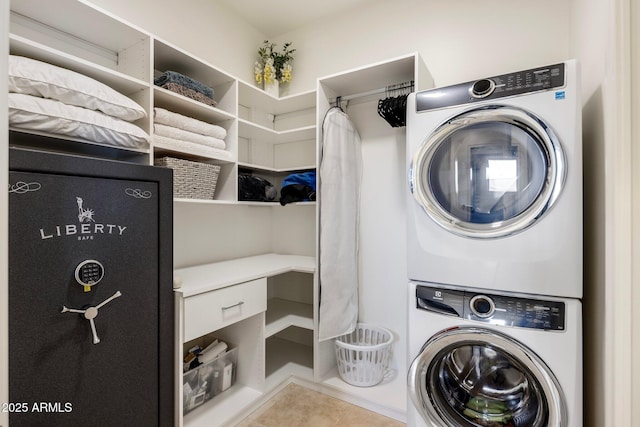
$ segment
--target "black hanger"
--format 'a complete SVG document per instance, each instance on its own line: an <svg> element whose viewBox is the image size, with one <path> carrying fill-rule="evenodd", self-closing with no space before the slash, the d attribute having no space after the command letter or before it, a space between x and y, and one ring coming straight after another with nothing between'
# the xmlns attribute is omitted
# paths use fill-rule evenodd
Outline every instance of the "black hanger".
<svg viewBox="0 0 640 427"><path fill-rule="evenodd" d="M389 86L385 90L387 98L379 100L378 105L378 114L388 122L393 127L401 127L406 126L406 103L409 92L413 90L413 82ZM397 94L399 91L401 94Z"/></svg>

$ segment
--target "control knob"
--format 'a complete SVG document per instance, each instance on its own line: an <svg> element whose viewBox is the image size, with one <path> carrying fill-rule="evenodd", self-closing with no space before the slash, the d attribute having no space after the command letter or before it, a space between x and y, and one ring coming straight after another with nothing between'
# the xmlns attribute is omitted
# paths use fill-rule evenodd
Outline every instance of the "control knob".
<svg viewBox="0 0 640 427"><path fill-rule="evenodd" d="M483 318L489 318L494 314L495 310L495 304L493 300L489 297L485 295L475 295L470 301L470 308L473 314L478 317Z"/></svg>
<svg viewBox="0 0 640 427"><path fill-rule="evenodd" d="M484 98L488 96L493 92L495 88L495 84L493 80L489 79L482 79L475 82L471 88L470 91L471 96L475 98Z"/></svg>

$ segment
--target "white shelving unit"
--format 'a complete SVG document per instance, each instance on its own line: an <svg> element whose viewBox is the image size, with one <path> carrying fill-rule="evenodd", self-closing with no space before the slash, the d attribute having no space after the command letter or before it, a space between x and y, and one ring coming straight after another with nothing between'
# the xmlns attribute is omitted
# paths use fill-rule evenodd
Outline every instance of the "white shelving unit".
<svg viewBox="0 0 640 427"><path fill-rule="evenodd" d="M65 11L65 15L47 13L44 0L18 0L11 4L10 53L43 61L84 74L112 87L140 104L148 112L148 117L134 122L151 136L149 149L118 148L35 132L15 131L10 143L142 163L152 163L156 157L169 156L219 165L221 169L214 200L225 203L238 202L237 179L239 167L270 178L277 187L288 173L315 169L315 90L277 99L251 84L241 81L169 42L162 40L87 3L69 0L62 0L61 6ZM153 107L157 107L223 127L227 132L226 142L228 155L221 156L196 148L184 151L154 140ZM212 88L217 105L209 106L153 84L154 78L166 71L175 71L190 77Z"/></svg>
<svg viewBox="0 0 640 427"><path fill-rule="evenodd" d="M84 74L115 89L140 104L148 113L152 105L150 75L151 35L110 15L78 1L64 0L56 4L65 14L52 13L43 0L22 0L11 2L9 37L9 54L23 56L46 62ZM89 143L72 138L38 132L17 131L10 129L10 144L15 144L142 163L149 163L149 149L137 149L115 148L94 143ZM148 133L152 126L147 117L134 122ZM104 34L112 35L105 38Z"/></svg>
<svg viewBox="0 0 640 427"><path fill-rule="evenodd" d="M210 308L198 315L196 328L203 328L216 337L235 344L239 347L238 368L239 376L236 384L227 391L184 416L184 426L210 425L213 419L219 422L232 418L266 392L294 374L313 379L313 332L314 328L313 309L313 288L316 266L315 257L272 254L255 256L179 269L175 273L175 280L181 287L176 289L176 306L179 312L178 318L183 319L187 316L186 309L196 300ZM238 300L219 304L239 305L239 319L221 329L212 326L207 329L207 324L216 322L216 304L222 291L227 294L240 286L252 288L237 295ZM181 321L178 333L181 342L187 341L185 328L193 329L194 325L184 325ZM263 309L250 299L264 291Z"/></svg>
<svg viewBox="0 0 640 427"><path fill-rule="evenodd" d="M291 204L310 207L284 209L277 203L238 201L238 172L242 169L270 178L277 187L289 173L316 169L316 97L315 90L277 99L180 48L81 0L61 0L56 5L65 14L52 14L46 0L16 0L11 2L9 38L11 53L47 62L92 77L136 101L147 111L147 117L134 122L150 136L150 147L136 150L89 143L59 136L21 130L9 132L10 144L152 165L156 158L167 156L220 165L214 200L175 199L175 209L197 209L205 212L193 226L205 229L218 226L215 220L221 209L230 217L229 209L239 211L248 222L257 214L264 221L265 209L251 210L253 206L265 206L275 222L293 223L308 230L312 237L316 218L306 209L315 209L315 202ZM277 384L292 373L303 371L307 378L313 378L316 272L316 258L306 249L296 256L297 241L287 245L280 240L276 246L293 255L271 254L256 256L249 252L238 258L221 261L219 255L207 265L180 269L175 273L182 278L183 287L176 290L176 413L175 425L212 425L239 413L269 390L268 384ZM194 332L212 333L238 348L237 382L231 388L182 417L182 370L179 361L183 357L184 345L192 340ZM196 149L182 150L154 138L154 106L225 128L226 154ZM190 301L208 294L246 295L257 291L265 293L261 300L243 298L239 317L210 327L196 324L206 317L206 309L188 317L188 335L185 334L185 307L191 307ZM154 85L154 78L166 71L176 71L213 88L216 106L207 105ZM292 289L297 281L305 291L301 294ZM308 248L314 246L314 241L301 245ZM228 227L242 227L237 221ZM179 229L187 224L174 224Z"/></svg>
<svg viewBox="0 0 640 427"><path fill-rule="evenodd" d="M181 359L185 342L184 321L185 300L255 281L266 279L264 307L259 306L239 320L207 331L238 346L238 375L236 385L182 418L182 389L176 391L176 425L210 425L233 417L292 375L323 385L342 397L358 392L341 385L335 374L334 345L332 341L318 342L318 305L319 287L317 276L318 215L315 202L301 202L282 208L278 202L246 202L238 200L238 174L244 170L267 179L277 187L289 173L317 170L319 155L320 124L334 97L353 95L405 80L415 80L418 91L429 74L417 55L408 55L319 79L317 90L276 98L180 48L81 0L58 0L55 7L65 13L50 13L50 4L45 0L12 0L9 33L10 53L30 57L79 72L108 85L138 102L149 114L135 123L151 136L149 149L133 150L102 146L34 132L10 131L9 143L147 164L164 155L219 165L221 169L214 200L175 199L174 214L185 222L196 216L194 224L175 224L178 233L186 228L198 229L203 234L189 233L190 239L203 239L194 243L177 239L176 254L189 253L192 259L201 247L217 249L203 265L181 268L175 272L183 286L176 290L176 358ZM154 140L153 112L155 106L222 127L227 131L226 143L227 157L193 150L183 151ZM209 106L153 85L154 77L169 70L187 75L213 88L217 105ZM219 242L202 242L210 237L212 229L226 236L236 234L249 244L234 246L233 256L220 255ZM271 240L271 250L258 250L251 246L252 236L242 228L257 218L260 241ZM181 387L182 371L176 363L176 382ZM179 267L193 265L188 259L180 258ZM274 252L287 253L255 256L255 252ZM388 411L395 417L399 408L394 407ZM398 393L395 385L384 392ZM262 289L257 281L253 290ZM374 400L380 397L374 393L369 393Z"/></svg>
<svg viewBox="0 0 640 427"><path fill-rule="evenodd" d="M279 98L275 98L244 82L239 82L239 108L238 112L239 136L239 151L238 155L239 165L245 171L263 178L280 188L283 179L290 173L316 169L315 140L316 133L315 112L315 91Z"/></svg>
<svg viewBox="0 0 640 427"><path fill-rule="evenodd" d="M418 54L408 54L320 78L317 85L317 122L321 123L327 111L334 105L337 96L349 102L342 104L351 117L368 118L376 114L375 101L385 97L385 88L391 85L413 81L416 92L432 87L433 82L429 72ZM336 368L334 346L321 344L314 367L323 375L317 381L327 393L399 420L406 420L406 370L396 371L374 387L353 387L341 379ZM376 269L380 259L385 259L385 248L369 247L360 252L361 269ZM384 288L377 287L376 278L360 281L360 304L366 306L374 298L370 295L380 295L381 288L386 292L390 284L386 283ZM377 232L369 228L374 224L379 225L370 217L386 214L384 206L374 212L370 209L362 211L360 217L361 234ZM387 326L388 318L378 312L373 317L370 312L360 312L359 321L366 323L377 323ZM405 350L400 347L405 343L396 342L394 353L401 355L395 364L406 369ZM364 161L375 159L370 156L372 149L364 139L362 148ZM369 207L380 201L363 198L362 205ZM380 167L380 158L374 163L369 163L369 167ZM375 185L366 180L366 173L363 179L363 186ZM406 328L404 324L395 326L396 332ZM321 230L318 220L316 233L320 237ZM391 284L404 289L402 282ZM317 141L321 141L320 129L318 129Z"/></svg>

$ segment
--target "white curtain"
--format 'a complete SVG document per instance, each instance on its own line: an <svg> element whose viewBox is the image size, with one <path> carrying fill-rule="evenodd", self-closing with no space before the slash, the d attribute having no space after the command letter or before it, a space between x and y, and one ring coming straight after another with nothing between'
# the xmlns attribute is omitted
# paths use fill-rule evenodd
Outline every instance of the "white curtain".
<svg viewBox="0 0 640 427"><path fill-rule="evenodd" d="M323 123L320 168L320 190L319 194L320 212L320 261L319 265L320 285L319 340L327 340L351 332L355 329L358 318L358 232L360 201L360 189L362 173L362 162L361 143L359 135L346 113L338 108L333 108L327 112Z"/></svg>

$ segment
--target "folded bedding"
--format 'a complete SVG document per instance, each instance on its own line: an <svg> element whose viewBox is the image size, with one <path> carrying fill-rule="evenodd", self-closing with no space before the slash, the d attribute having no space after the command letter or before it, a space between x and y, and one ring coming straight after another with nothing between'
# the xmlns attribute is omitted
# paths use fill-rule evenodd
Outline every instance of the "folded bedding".
<svg viewBox="0 0 640 427"><path fill-rule="evenodd" d="M196 155L215 158L232 162L234 158L232 153L226 150L214 148L200 144L166 137L155 134L153 137L153 143L160 148L162 148L184 153L185 152Z"/></svg>
<svg viewBox="0 0 640 427"><path fill-rule="evenodd" d="M8 97L9 117L9 127L16 129L40 132L118 147L137 148L147 148L150 139L149 135L136 125L127 121L110 116L101 112L63 103L57 100L17 93L9 93Z"/></svg>
<svg viewBox="0 0 640 427"><path fill-rule="evenodd" d="M160 86L170 83L174 83L200 93L213 100L214 93L213 89L198 81L175 71L166 71L154 79L154 84Z"/></svg>
<svg viewBox="0 0 640 427"><path fill-rule="evenodd" d="M9 55L8 80L9 92L18 93L56 100L67 104L101 112L107 115L128 121L134 121L146 117L146 111L138 104L129 98L110 87L85 75L44 62L20 56Z"/></svg>
<svg viewBox="0 0 640 427"><path fill-rule="evenodd" d="M191 132L212 137L223 140L226 138L227 133L226 129L220 126L201 121L196 119L173 112L167 110L159 107L154 107L154 123L165 125Z"/></svg>
<svg viewBox="0 0 640 427"><path fill-rule="evenodd" d="M215 107L217 103L214 99L210 98L203 94L194 90L181 85L176 83L166 83L158 86L173 92L189 98L204 104Z"/></svg>
<svg viewBox="0 0 640 427"><path fill-rule="evenodd" d="M225 149L226 145L225 141L220 139L191 132L162 124L154 123L154 134L175 139L187 141L219 149Z"/></svg>

